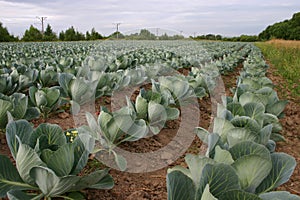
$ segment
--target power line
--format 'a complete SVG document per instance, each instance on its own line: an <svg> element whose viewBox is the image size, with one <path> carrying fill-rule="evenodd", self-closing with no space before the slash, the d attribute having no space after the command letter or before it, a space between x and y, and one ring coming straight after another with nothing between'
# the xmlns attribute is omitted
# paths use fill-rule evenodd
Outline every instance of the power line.
<svg viewBox="0 0 300 200"><path fill-rule="evenodd" d="M112 24L117 26L116 27L117 38L118 40L119 34L119 25L120 27L121 23L114 23Z"/></svg>
<svg viewBox="0 0 300 200"><path fill-rule="evenodd" d="M44 21L48 18L46 17L37 17L39 16L35 17L41 21L42 30L41 28L41 31L43 35L44 33Z"/></svg>

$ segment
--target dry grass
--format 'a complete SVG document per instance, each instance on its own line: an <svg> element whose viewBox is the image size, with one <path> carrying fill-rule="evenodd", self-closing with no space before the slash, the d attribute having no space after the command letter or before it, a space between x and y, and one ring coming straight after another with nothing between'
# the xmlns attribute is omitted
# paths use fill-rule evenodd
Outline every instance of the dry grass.
<svg viewBox="0 0 300 200"><path fill-rule="evenodd" d="M274 40L271 40L266 42L267 44L271 44L277 47L281 47L294 48L299 48L300 50L300 41L288 40L272 39Z"/></svg>

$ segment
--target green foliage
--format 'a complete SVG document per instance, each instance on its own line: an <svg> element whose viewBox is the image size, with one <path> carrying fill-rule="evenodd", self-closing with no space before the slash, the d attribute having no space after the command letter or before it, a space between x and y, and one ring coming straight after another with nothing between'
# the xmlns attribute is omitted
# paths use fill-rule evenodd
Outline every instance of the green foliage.
<svg viewBox="0 0 300 200"><path fill-rule="evenodd" d="M176 108L174 108L169 105L169 100L170 96L166 96L163 94L149 90L150 91L146 91L143 89L141 89L139 94L136 99L135 103L132 103L127 97L127 105L138 119L143 119L147 124L152 133L156 135L157 134L159 133L161 129L165 126L166 121L170 120L174 120L178 118L180 113L180 111Z"/></svg>
<svg viewBox="0 0 300 200"><path fill-rule="evenodd" d="M156 38L156 36L148 30L146 29L142 29L141 28L140 33L132 34L128 36L125 37L129 39L144 40L155 40Z"/></svg>
<svg viewBox="0 0 300 200"><path fill-rule="evenodd" d="M117 33L117 31L108 36L109 39L124 39L125 37L122 33L118 31Z"/></svg>
<svg viewBox="0 0 300 200"><path fill-rule="evenodd" d="M29 95L31 102L35 107L39 108L40 112L42 113L44 118L47 119L49 114L52 112L56 111L60 104L60 91L58 87L46 88L39 89L34 86L33 86L29 88Z"/></svg>
<svg viewBox="0 0 300 200"><path fill-rule="evenodd" d="M194 162L186 158L188 169L177 166L172 169L168 170L167 180L168 194L168 199L183 199L187 197L191 199L262 199L260 198L269 199L276 198L281 199L292 198L299 199L299 197L285 192L279 193L276 197L271 191L275 189L282 184L288 181L296 166L296 162L294 158L284 153L273 153L275 150L275 142L271 140L271 133L279 131L281 127L277 117L282 117L284 108L287 102L279 100L270 80L264 77L266 72L267 67L257 47L252 49L244 63L244 67L237 82L237 87L234 91L234 98L229 97L223 98L223 104L218 104L217 115L214 122L213 132L211 133L200 127L196 129L196 134L201 140L207 144L207 157L189 156L194 158ZM210 165L217 165L214 163L221 163L234 168L233 172L238 177L237 188L227 189L222 187L221 183L218 184L213 182L213 177L219 173L215 170L213 174L203 170ZM207 176L212 179L208 185L199 185L203 179L202 176ZM223 192L220 195L213 190L216 187ZM223 179L220 174L218 180ZM198 188L201 188L200 192L196 192ZM226 177L226 182L230 179Z"/></svg>
<svg viewBox="0 0 300 200"><path fill-rule="evenodd" d="M241 36L231 37L223 37L222 40L225 41L241 42L254 42L262 40L256 35L239 35Z"/></svg>
<svg viewBox="0 0 300 200"><path fill-rule="evenodd" d="M64 32L63 30L59 35L59 39L62 41L78 41L85 40L85 35L75 30L75 29L72 25L71 27Z"/></svg>
<svg viewBox="0 0 300 200"><path fill-rule="evenodd" d="M262 32L259 34L259 38L264 39L262 40L267 40L275 38L279 39L294 40L300 40L300 12L298 12L293 15L292 19L283 21L284 22L279 22L269 26Z"/></svg>
<svg viewBox="0 0 300 200"><path fill-rule="evenodd" d="M89 126L84 126L80 128L79 132L87 134L83 135L82 133L82 138L89 138L87 143L96 140L100 142L99 152L113 154L117 166L121 171L125 170L127 166L127 162L123 156L118 154L114 150L114 148L123 142L128 141L135 141L144 137L148 132L148 128L144 120L136 118L129 108L125 107L121 109L112 113L109 112L106 108L102 108L99 116L97 122L94 118L89 112L86 115Z"/></svg>
<svg viewBox="0 0 300 200"><path fill-rule="evenodd" d="M73 26L71 27L65 31L65 36L64 41L73 41L77 40L76 33L76 32Z"/></svg>
<svg viewBox="0 0 300 200"><path fill-rule="evenodd" d="M0 63L1 84L0 91L6 94L15 93L10 97L3 97L0 116L6 119L0 121L7 123L8 119L17 118L28 110L24 103L29 100L15 91L29 92L32 102L46 113L54 110L61 96L64 101L70 101L73 111L78 111L79 105L103 95L112 95L114 91L129 85L138 88L148 80L152 80L152 90L145 91L142 88L134 103L127 99L127 106L113 112L103 108L97 120L90 114L86 114L88 125L64 133L58 125L42 124L34 130L25 120L10 123L7 127L7 141L13 157L16 161L17 168L0 156L1 162L11 173L0 171L0 195L14 199L30 199L30 195L34 195L38 198L63 195L61 193L89 188L111 188L112 182L106 171L97 171L83 177L76 176L86 164L89 152L107 153L103 156L113 158L116 166L123 171L127 166L127 161L118 151L116 147L122 142L136 141L147 135L150 129L154 134L158 134L168 120L178 119L180 106L184 106L192 98L203 97L217 86L219 74L233 71L237 65L245 60L243 69L237 82L237 88L232 90L235 96L223 98L223 104L219 105L212 134L199 127L197 134L208 146L207 157L187 156L188 169L175 167L168 175L168 191L170 199L225 199L257 199L287 181L294 170L295 160L286 154L274 153L276 143L271 140L273 132L278 132L281 128L278 118L283 116L283 110L286 102L278 99L271 81L265 77L267 66L257 48L250 44L238 43L218 43L178 41L167 42L137 41L133 44L129 41L118 42L108 41L98 41L97 44L91 42L53 43L40 43L1 44ZM174 76L176 69L193 66L188 76L178 75ZM99 149L94 150L95 142L99 143ZM67 33L74 36L75 28ZM266 198L271 198L274 193L270 193ZM12 114L7 116L7 110ZM56 88L60 84L60 91ZM31 194L26 194L29 189Z"/></svg>
<svg viewBox="0 0 300 200"><path fill-rule="evenodd" d="M7 195L11 200L21 196L25 198L32 196L38 198L65 197L63 193L79 191L85 188L104 189L108 189L113 187L113 181L107 170L98 170L87 175L77 176L85 166L87 162L89 153L88 149L92 149L94 145L93 143L86 147L78 136L72 143L68 142L61 128L57 125L45 124L41 124L34 130L26 120L24 120L10 122L7 127L6 135L9 147L16 163L16 167L12 164L10 160L4 156L0 155L1 167L5 167L5 170L0 170L1 176L0 183L1 187L0 192L0 197L4 197ZM29 189L30 193L26 194Z"/></svg>
<svg viewBox="0 0 300 200"><path fill-rule="evenodd" d="M91 33L90 33L87 31L85 36L86 40L96 40L103 39L103 36L96 31L95 28L92 28Z"/></svg>
<svg viewBox="0 0 300 200"><path fill-rule="evenodd" d="M10 73L5 73L0 75L0 92L3 94L9 95L12 94L17 91L18 85L18 74L17 70L12 70L12 72Z"/></svg>
<svg viewBox="0 0 300 200"><path fill-rule="evenodd" d="M3 27L2 23L0 21L0 42L9 42L16 41L19 40L12 35L10 35L6 27Z"/></svg>
<svg viewBox="0 0 300 200"><path fill-rule="evenodd" d="M61 86L63 92L63 96L66 97L70 98L71 102L74 106L73 108L75 108L88 102L94 99L95 99L96 87L98 82L97 81L87 80L86 81L84 77L75 77L74 75L67 73L61 73L59 76L59 80L60 88ZM76 109L72 111L74 111L76 114L75 110L79 111Z"/></svg>
<svg viewBox="0 0 300 200"><path fill-rule="evenodd" d="M156 38L156 39L161 40L180 40L184 39L184 36L182 35L178 35L178 34L170 36L166 34L168 33L164 33L164 34Z"/></svg>
<svg viewBox="0 0 300 200"><path fill-rule="evenodd" d="M206 35L201 35L194 37L193 38L193 39L200 40L222 40L222 36L220 35L208 34Z"/></svg>
<svg viewBox="0 0 300 200"><path fill-rule="evenodd" d="M157 83L154 81L152 81L152 90L157 93L161 93L164 99L164 101L167 105L170 104L179 107L190 101L191 101L191 99L196 97L194 90L190 85L188 81L183 78L179 76L160 76Z"/></svg>
<svg viewBox="0 0 300 200"><path fill-rule="evenodd" d="M49 25L51 24L48 24L44 33L43 37L43 41L53 41L57 40L57 36L56 35L53 31L51 26Z"/></svg>
<svg viewBox="0 0 300 200"><path fill-rule="evenodd" d="M167 179L168 199L184 199L184 197L189 197L189 199L200 199L209 192L211 198L224 199L228 199L238 196L243 199L260 199L257 195L264 195L268 196L267 192L271 191L288 180L296 166L296 160L287 154L279 153L275 153L271 154L266 147L252 142L247 141L238 143L227 150L223 149L218 146L215 147L215 154L213 159L194 155L187 155L185 159L189 169L178 166L168 170ZM209 190L206 189L209 184Z"/></svg>
<svg viewBox="0 0 300 200"><path fill-rule="evenodd" d="M29 29L25 31L24 35L22 39L22 40L27 42L32 41L42 41L43 37L42 33L36 28L32 25L31 25Z"/></svg>
<svg viewBox="0 0 300 200"><path fill-rule="evenodd" d="M24 94L18 93L14 93L14 94L10 96L6 96L0 93L0 108L1 106L0 113L0 128L3 129L5 128L8 122L8 112L12 118L17 119L28 119L28 120L36 118L40 115L37 109L33 107L29 107L28 102L28 98L29 97Z"/></svg>
<svg viewBox="0 0 300 200"><path fill-rule="evenodd" d="M166 33L163 34L159 36L154 34L150 31L147 29L141 29L139 33L133 33L129 35L125 35L125 39L132 40L180 40L184 39L184 36L176 34L171 36Z"/></svg>
<svg viewBox="0 0 300 200"><path fill-rule="evenodd" d="M277 73L283 76L286 81L283 86L278 86L278 88L285 97L292 96L293 98L300 99L300 86L299 82L300 78L300 53L298 44L293 45L292 43L282 42L283 43L277 42L279 43L273 42L275 43L255 43L260 48L264 55L277 70L276 74ZM291 94L288 94L290 90Z"/></svg>
<svg viewBox="0 0 300 200"><path fill-rule="evenodd" d="M65 33L66 32L62 31L59 33L59 40L61 41L65 41Z"/></svg>
<svg viewBox="0 0 300 200"><path fill-rule="evenodd" d="M290 194L289 192L283 191L275 191L273 192L265 193L258 196L263 200L287 200L285 199L290 200L300 200L300 197L296 195Z"/></svg>
<svg viewBox="0 0 300 200"><path fill-rule="evenodd" d="M198 40L218 40L225 41L242 42L253 42L260 41L259 37L255 35L244 35L244 34L239 36L231 37L223 37L220 35L208 34L206 35L201 35L191 38Z"/></svg>
<svg viewBox="0 0 300 200"><path fill-rule="evenodd" d="M7 73L0 74L1 79L0 80L0 93L7 95L10 95L16 92L25 92L28 88L29 87L33 85L37 79L38 75L38 71L36 69L32 69L28 68L23 71L19 69L19 73L17 69L13 68L13 69L6 72Z"/></svg>

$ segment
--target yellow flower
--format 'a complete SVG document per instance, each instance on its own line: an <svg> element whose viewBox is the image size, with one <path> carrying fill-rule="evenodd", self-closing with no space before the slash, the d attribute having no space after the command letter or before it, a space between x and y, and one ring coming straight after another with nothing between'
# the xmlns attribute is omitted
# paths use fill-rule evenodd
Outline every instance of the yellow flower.
<svg viewBox="0 0 300 200"><path fill-rule="evenodd" d="M77 136L78 135L78 131L77 130L74 130L70 132L74 135L72 136Z"/></svg>

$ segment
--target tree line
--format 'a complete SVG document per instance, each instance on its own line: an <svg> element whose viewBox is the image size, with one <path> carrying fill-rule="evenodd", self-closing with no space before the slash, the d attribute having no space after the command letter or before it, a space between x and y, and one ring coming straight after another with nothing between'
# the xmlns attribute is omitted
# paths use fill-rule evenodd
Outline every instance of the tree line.
<svg viewBox="0 0 300 200"><path fill-rule="evenodd" d="M293 14L292 18L288 20L285 20L281 22L278 22L272 25L269 25L267 28L257 35L243 35L235 37L223 37L220 35L208 34L195 37L191 37L194 39L205 40L214 40L231 41L252 42L259 41L263 41L273 39L297 40L300 40L300 12Z"/></svg>
<svg viewBox="0 0 300 200"><path fill-rule="evenodd" d="M87 31L86 34L84 34L80 32L75 30L76 29L72 26L65 31L61 31L58 36L57 36L55 32L53 32L52 27L48 24L44 33L43 33L33 26L31 25L29 29L25 31L25 33L22 39L20 40L25 41L73 41L90 40L94 40L103 39L103 36L96 31L95 28L92 28L91 32Z"/></svg>
<svg viewBox="0 0 300 200"><path fill-rule="evenodd" d="M198 40L214 40L225 41L242 42L254 42L262 40L257 36L255 35L244 35L233 37L224 37L220 35L210 34L206 34L208 35L203 35L192 37L190 37L190 38Z"/></svg>
<svg viewBox="0 0 300 200"><path fill-rule="evenodd" d="M275 38L277 39L296 40L300 40L300 12L298 12L293 15L292 19L288 20L285 20L281 22L276 23L267 27L264 31L259 34L259 38L264 39L262 40L267 40Z"/></svg>
<svg viewBox="0 0 300 200"><path fill-rule="evenodd" d="M91 40L108 39L106 38L117 39L123 39L146 40L171 40L184 39L183 35L176 35L170 36L165 33L159 36L152 33L146 29L142 29L140 33L136 33L128 35L124 35L120 32L115 32L108 36L107 37L103 36L99 33L93 27L90 32L88 31L84 34L78 31L72 26L65 31L61 31L58 35L54 32L53 33L52 27L48 24L44 33L43 33L32 25L25 32L22 38L15 37L8 32L7 28L3 26L0 21L0 42L28 41L72 41ZM235 37L225 37L218 35L211 34L195 36L190 38L198 40L212 40L231 41L252 42L273 39L281 39L296 40L300 40L300 12L293 14L292 19L279 22L269 26L263 31L258 35L243 35Z"/></svg>
<svg viewBox="0 0 300 200"><path fill-rule="evenodd" d="M73 41L90 40L94 40L103 39L104 37L93 28L92 28L91 32L88 31L84 34L78 31L77 32L73 26L72 26L65 31L61 31L58 36L53 30L49 23L43 33L38 29L32 25L26 30L22 38L19 38L14 36L10 34L9 33L6 27L3 27L2 23L0 21L0 42L8 42L23 41L27 42L40 41Z"/></svg>
<svg viewBox="0 0 300 200"><path fill-rule="evenodd" d="M78 31L72 26L65 31L61 31L58 35L54 32L53 33L52 27L48 24L46 28L44 33L43 33L32 25L25 32L21 39L17 38L12 35L10 35L6 28L2 26L2 23L0 23L0 38L1 38L0 42L24 41L26 42L41 41L76 41L91 40L108 39L106 38L115 39L123 39L146 40L171 40L184 39L183 35L178 35L168 36L165 32L162 36L157 36L152 33L147 29L143 29L138 33L131 34L129 35L125 35L120 32L115 32L108 36L107 37L103 36L99 33L93 27L90 32L88 31L84 34Z"/></svg>
<svg viewBox="0 0 300 200"><path fill-rule="evenodd" d="M13 36L14 35L10 35L6 27L3 27L2 23L0 21L0 42L9 42L18 41L18 38Z"/></svg>
<svg viewBox="0 0 300 200"><path fill-rule="evenodd" d="M170 36L165 33L159 36L152 33L146 29L141 29L139 33L134 33L129 35L125 35L120 32L115 32L108 36L107 37L103 36L99 33L93 27L90 32L88 31L84 34L78 31L72 26L65 31L61 31L58 35L54 32L53 33L52 27L48 24L46 28L44 33L43 33L32 25L25 32L21 39L17 38L12 35L10 35L6 28L2 26L2 23L0 23L0 42L25 41L25 42L42 41L76 41L91 40L108 39L106 38L115 39L143 40L175 40L184 39L184 36L180 35L174 35ZM213 40L232 41L236 41L253 42L259 40L258 36L252 36L242 35L238 37L223 37L220 35L207 34L209 35L204 35L193 37L189 37L197 40Z"/></svg>

